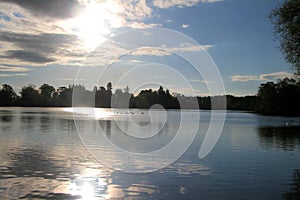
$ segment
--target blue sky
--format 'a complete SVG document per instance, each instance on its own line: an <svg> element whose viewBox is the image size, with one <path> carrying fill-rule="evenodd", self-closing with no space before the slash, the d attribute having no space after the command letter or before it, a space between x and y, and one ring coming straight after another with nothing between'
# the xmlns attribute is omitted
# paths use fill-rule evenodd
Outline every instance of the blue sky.
<svg viewBox="0 0 300 200"><path fill-rule="evenodd" d="M180 57L153 50L158 48L168 51L185 52L196 57L204 50L195 45L184 41L164 44L163 40L156 42L159 35L151 34L151 29L165 28L182 33L191 38L203 46L213 60L221 74L227 94L242 95L255 94L260 84L267 81L274 81L287 76L291 77L293 71L277 48L278 44L274 39L272 28L268 16L271 10L282 3L282 0L157 0L150 1L140 0L127 1L123 0L97 1L77 0L60 1L43 1L33 0L27 1L5 0L0 2L0 84L8 83L18 91L22 85L48 83L57 87L73 83L77 76L76 82L83 84L90 89L96 84L103 84L107 81L112 81L115 89L125 87L127 83L131 89L151 86L142 84L142 79L155 83L151 85L156 89L158 84L164 84L168 88L174 88L178 92L188 95L192 95L191 89L196 95L209 95L205 83L213 84L214 80L207 80L203 77L197 76L190 63ZM137 35L130 37L122 37L116 42L116 37L128 30L134 30L141 31L148 36L147 43ZM157 67L163 65L175 69L191 84L192 88L187 88L171 71L161 70ZM140 74L134 73L127 82L120 83L121 76L140 67L148 66L146 75L142 70L138 70ZM87 63L91 58L95 51L99 59L94 63ZM110 71L105 73L104 77L98 78L106 66L110 66ZM118 53L127 54L120 59L112 59ZM134 53L129 53L128 48L141 48ZM169 40L170 35L161 35L165 40ZM110 51L105 48L108 44L114 48ZM160 80L169 79L165 83Z"/></svg>

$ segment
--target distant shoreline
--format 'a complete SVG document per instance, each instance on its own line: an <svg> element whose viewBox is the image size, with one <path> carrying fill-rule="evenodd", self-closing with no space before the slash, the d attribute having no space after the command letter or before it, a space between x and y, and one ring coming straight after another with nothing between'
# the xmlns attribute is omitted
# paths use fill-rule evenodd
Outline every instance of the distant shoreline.
<svg viewBox="0 0 300 200"><path fill-rule="evenodd" d="M190 109L203 110L227 110L244 111L269 116L284 116L293 117L300 116L300 106L299 102L300 96L300 82L290 78L285 78L276 82L268 82L260 85L257 95L243 96L237 96L222 94L213 96L187 96L171 91L166 88L159 86L157 90L151 89L146 89L142 90L137 94L131 93L128 86L123 89L117 89L113 90L113 86L111 82L107 83L106 87L102 86L94 86L93 90L86 89L84 85L76 85L72 84L67 87L54 88L54 87L45 83L38 87L33 85L23 86L19 96L16 94L12 86L4 83L0 89L0 106L31 107L85 107L108 108L117 108L148 109L153 107L168 109L182 109L186 110Z"/></svg>

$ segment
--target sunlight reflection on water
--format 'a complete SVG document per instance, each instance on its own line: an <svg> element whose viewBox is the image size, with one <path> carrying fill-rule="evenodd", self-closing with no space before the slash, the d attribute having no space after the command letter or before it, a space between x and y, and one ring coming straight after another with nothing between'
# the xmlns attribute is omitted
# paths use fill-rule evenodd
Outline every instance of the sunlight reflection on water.
<svg viewBox="0 0 300 200"><path fill-rule="evenodd" d="M71 182L68 189L70 190L65 193L69 193L73 195L77 195L81 196L82 199L96 199L100 197L102 198L106 198L105 192L106 188L107 190L108 180L102 176L105 174L101 174L101 170L93 169L86 169L82 171L82 173Z"/></svg>
<svg viewBox="0 0 300 200"><path fill-rule="evenodd" d="M97 119L95 120L105 119L109 118L115 115L117 115L112 111L110 111L106 109L96 108L91 108L79 107L76 107L72 108L63 108L63 111L68 112L75 114L80 114L84 116L84 117L88 119L88 118Z"/></svg>

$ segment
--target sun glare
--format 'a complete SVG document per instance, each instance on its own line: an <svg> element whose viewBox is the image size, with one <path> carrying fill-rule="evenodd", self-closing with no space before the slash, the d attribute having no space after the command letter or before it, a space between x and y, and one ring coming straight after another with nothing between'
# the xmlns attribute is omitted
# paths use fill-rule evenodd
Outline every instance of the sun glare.
<svg viewBox="0 0 300 200"><path fill-rule="evenodd" d="M87 5L86 6L83 12L77 17L71 20L70 22L73 30L77 35L83 42L85 47L91 50L95 49L96 47L107 40L107 38L111 32L109 26L108 21L110 21L111 14L107 11L103 5L95 2L94 2Z"/></svg>

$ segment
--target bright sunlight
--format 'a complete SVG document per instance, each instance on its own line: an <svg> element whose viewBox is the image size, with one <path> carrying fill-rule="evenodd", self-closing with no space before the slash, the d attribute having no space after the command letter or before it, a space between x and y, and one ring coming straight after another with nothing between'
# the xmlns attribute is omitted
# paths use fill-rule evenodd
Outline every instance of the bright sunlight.
<svg viewBox="0 0 300 200"><path fill-rule="evenodd" d="M87 5L82 13L77 17L72 19L68 22L72 28L72 29L76 34L83 42L85 47L89 49L89 50L93 50L102 43L106 41L108 36L111 32L110 30L109 23L108 22L112 20L111 18L113 17L103 4L98 3L94 2L91 2L91 3Z"/></svg>

